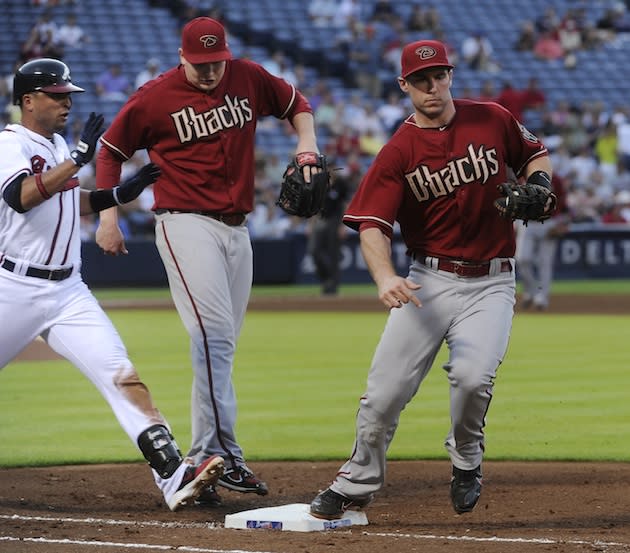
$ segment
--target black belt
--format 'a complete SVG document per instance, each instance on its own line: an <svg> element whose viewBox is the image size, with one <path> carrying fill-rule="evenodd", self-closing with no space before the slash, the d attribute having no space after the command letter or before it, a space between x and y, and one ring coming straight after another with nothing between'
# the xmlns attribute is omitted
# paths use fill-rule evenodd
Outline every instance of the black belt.
<svg viewBox="0 0 630 553"><path fill-rule="evenodd" d="M219 221L229 226L240 226L246 221L246 215L242 213L222 213L199 210L184 210L164 209L160 208L155 210L156 214L172 213L179 214L185 213L190 214L195 214L209 217Z"/></svg>
<svg viewBox="0 0 630 553"><path fill-rule="evenodd" d="M440 270L453 273L461 277L470 278L475 278L489 275L491 263L489 261L485 262L472 262L460 260L456 260L437 258L437 269ZM503 260L500 266L500 272L511 272L513 268L509 260ZM414 259L426 265L426 257L414 257Z"/></svg>
<svg viewBox="0 0 630 553"><path fill-rule="evenodd" d="M59 281L63 280L71 276L74 268L70 267L65 269L48 270L32 267L28 267L25 276L34 277L48 280ZM8 259L5 259L0 266L5 269L11 272L14 272L16 264Z"/></svg>

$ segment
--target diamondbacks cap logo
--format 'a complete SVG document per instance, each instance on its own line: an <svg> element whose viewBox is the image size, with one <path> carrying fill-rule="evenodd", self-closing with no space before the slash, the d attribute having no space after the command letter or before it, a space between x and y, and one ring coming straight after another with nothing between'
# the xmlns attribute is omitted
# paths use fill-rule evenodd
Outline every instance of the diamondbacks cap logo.
<svg viewBox="0 0 630 553"><path fill-rule="evenodd" d="M211 48L216 45L219 40L217 36L215 35L204 35L199 38L199 39L205 48Z"/></svg>
<svg viewBox="0 0 630 553"><path fill-rule="evenodd" d="M423 46L417 49L416 49L415 53L423 60L427 60L432 58L436 56L437 55L437 51L432 47L428 46Z"/></svg>

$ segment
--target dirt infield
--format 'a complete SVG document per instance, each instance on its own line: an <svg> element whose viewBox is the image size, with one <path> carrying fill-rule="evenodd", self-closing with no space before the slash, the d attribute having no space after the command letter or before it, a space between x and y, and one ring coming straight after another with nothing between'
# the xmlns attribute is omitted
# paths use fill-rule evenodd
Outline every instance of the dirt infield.
<svg viewBox="0 0 630 553"><path fill-rule="evenodd" d="M596 552L630 552L630 496L626 491L630 476L630 464L486 463L482 499L473 514L455 515L448 498L449 464L443 461L390 462L387 485L367 511L369 526L308 533L267 530L237 530L221 528L226 514L262 507L308 502L338 467L338 463L252 463L252 468L270 484L270 494L264 498L223 491L224 506L212 509L190 507L173 514L166 508L145 464L0 470L0 552L23 553L84 553L149 551L310 553L433 552L473 553Z"/></svg>
<svg viewBox="0 0 630 553"><path fill-rule="evenodd" d="M0 469L0 553L77 553L174 551L204 553L380 553L419 552L486 553L583 552L630 553L630 463L510 463L488 462L484 464L484 490L479 504L473 513L457 516L450 506L448 492L450 467L447 461L397 461L388 463L387 484L367 511L369 526L322 532L305 533L270 530L232 530L223 528L224 515L250 509L296 503L308 503L321 487L332 477L340 462L252 463L252 468L270 484L270 494L264 498L223 491L224 506L212 509L191 507L174 514L167 509L144 463L113 465ZM368 299L312 298L284 299L253 299L251 309L349 310L362 311L381 309L379 302ZM630 297L597 296L555 296L549 311L559 313L630 313ZM51 355L45 344L36 342L22 354L22 359ZM141 307L166 307L145 301ZM106 304L108 310L124 305Z"/></svg>

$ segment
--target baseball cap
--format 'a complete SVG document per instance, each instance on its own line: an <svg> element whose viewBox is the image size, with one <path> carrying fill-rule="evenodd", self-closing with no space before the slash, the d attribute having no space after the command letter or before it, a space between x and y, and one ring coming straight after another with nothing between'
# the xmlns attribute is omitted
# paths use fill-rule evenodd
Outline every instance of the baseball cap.
<svg viewBox="0 0 630 553"><path fill-rule="evenodd" d="M445 45L439 41L431 40L421 40L406 45L403 49L401 57L402 77L405 78L414 72L433 67L444 67L453 68L454 66L450 63L448 59Z"/></svg>
<svg viewBox="0 0 630 553"><path fill-rule="evenodd" d="M183 56L191 63L196 64L222 61L231 59L232 55L230 51L226 40L225 29L221 23L209 17L198 17L186 24L182 31L182 48Z"/></svg>

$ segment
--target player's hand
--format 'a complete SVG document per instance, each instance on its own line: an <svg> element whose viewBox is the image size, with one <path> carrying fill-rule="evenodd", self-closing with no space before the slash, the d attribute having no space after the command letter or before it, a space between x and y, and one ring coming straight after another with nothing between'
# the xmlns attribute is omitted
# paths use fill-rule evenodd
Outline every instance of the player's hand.
<svg viewBox="0 0 630 553"><path fill-rule="evenodd" d="M104 119L104 115L91 112L84 127L78 143L76 147L70 154L71 158L78 167L82 167L86 164L93 158L98 140L103 132Z"/></svg>
<svg viewBox="0 0 630 553"><path fill-rule="evenodd" d="M98 227L95 234L96 243L102 248L105 254L116 256L120 254L126 255L128 252L125 245L124 237L120 228L116 223L112 224L104 224L101 222Z"/></svg>
<svg viewBox="0 0 630 553"><path fill-rule="evenodd" d="M160 167L153 163L149 163L145 165L134 175L120 184L116 189L116 194L119 204L124 204L132 201L137 198L146 187L152 184L157 180L161 173Z"/></svg>
<svg viewBox="0 0 630 553"><path fill-rule="evenodd" d="M387 308L400 308L404 305L410 302L419 307L423 306L414 292L421 288L421 285L414 282L409 279L395 275L385 279L383 282L377 285L378 289L379 299Z"/></svg>

